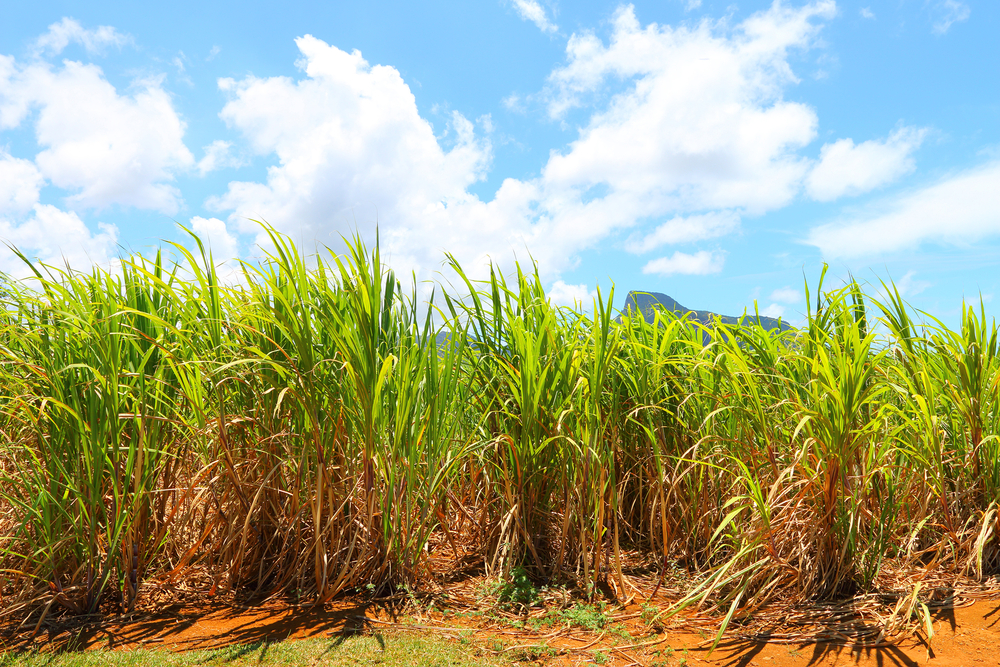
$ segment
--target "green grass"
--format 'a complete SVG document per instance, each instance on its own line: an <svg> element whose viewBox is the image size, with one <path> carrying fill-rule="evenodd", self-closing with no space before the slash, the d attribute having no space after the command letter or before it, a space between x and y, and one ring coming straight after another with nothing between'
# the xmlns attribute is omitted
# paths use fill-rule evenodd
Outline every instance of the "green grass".
<svg viewBox="0 0 1000 667"><path fill-rule="evenodd" d="M401 634L348 637L342 641L327 639L291 640L176 653L163 649L143 649L112 651L99 650L55 653L23 652L0 653L0 667L189 667L214 665L234 667L272 665L285 667L306 666L392 665L398 667L489 667L508 663L484 655L476 656L473 648L440 638Z"/></svg>
<svg viewBox="0 0 1000 667"><path fill-rule="evenodd" d="M569 608L558 612L558 618L567 625L579 627L590 632L599 632L605 628L609 623L610 619L603 606L599 605L576 604Z"/></svg>

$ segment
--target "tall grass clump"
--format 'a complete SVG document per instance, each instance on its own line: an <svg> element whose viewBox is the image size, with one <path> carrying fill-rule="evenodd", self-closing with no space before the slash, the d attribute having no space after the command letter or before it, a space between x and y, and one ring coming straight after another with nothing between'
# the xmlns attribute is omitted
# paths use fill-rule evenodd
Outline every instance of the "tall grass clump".
<svg viewBox="0 0 1000 667"><path fill-rule="evenodd" d="M769 331L749 317L740 324L701 324L669 312L618 312L613 291L599 293L585 309L560 307L548 299L537 267L473 277L449 256L450 287L423 296L423 286L401 280L361 238L347 239L343 251L306 256L287 238L268 228L269 251L231 283L220 281L211 252L193 237L195 251L177 243L154 257L123 257L114 270L49 267L22 256L29 279L3 278L0 288L0 613L12 617L131 609L144 592L183 581L207 594L281 595L321 603L345 592L427 586L454 560L471 558L492 575L569 583L585 593L627 596L638 588L627 561L687 571L690 583L675 607L714 604L730 619L769 603L841 598L894 586L899 573L934 570L946 578L983 581L1000 570L998 503L1000 496L1000 364L996 325L983 306L964 305L958 330L909 307L890 283L872 297L857 281L826 290L821 277L799 329Z"/></svg>

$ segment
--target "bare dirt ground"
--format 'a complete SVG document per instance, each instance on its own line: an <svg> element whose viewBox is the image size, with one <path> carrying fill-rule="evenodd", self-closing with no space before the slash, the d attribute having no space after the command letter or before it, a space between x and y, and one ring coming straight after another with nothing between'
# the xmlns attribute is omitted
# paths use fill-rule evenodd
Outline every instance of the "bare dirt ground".
<svg viewBox="0 0 1000 667"><path fill-rule="evenodd" d="M461 612L459 607L441 610L398 597L376 601L343 600L320 607L270 602L259 605L239 605L230 600L166 604L136 612L128 618L95 619L84 625L78 620L50 623L33 639L23 633L13 644L38 646L43 650L99 648L103 649L162 648L179 651L312 637L334 637L357 633L391 636L401 632L428 633L460 641L485 654L498 654L527 663L554 665L608 664L613 665L696 665L788 667L808 665L908 666L963 667L1000 665L1000 600L967 599L941 605L931 611L933 635L928 642L924 625L892 643L871 636L862 647L845 636L835 637L844 624L819 632L812 626L814 636L834 637L826 641L810 641L802 631L793 635L771 632L769 641L762 641L759 627L749 634L745 628L732 627L712 654L707 651L715 636L718 621L695 615L650 622L653 606L635 603L605 609L606 627L595 630L557 622L550 626L524 627L515 614L497 615Z"/></svg>

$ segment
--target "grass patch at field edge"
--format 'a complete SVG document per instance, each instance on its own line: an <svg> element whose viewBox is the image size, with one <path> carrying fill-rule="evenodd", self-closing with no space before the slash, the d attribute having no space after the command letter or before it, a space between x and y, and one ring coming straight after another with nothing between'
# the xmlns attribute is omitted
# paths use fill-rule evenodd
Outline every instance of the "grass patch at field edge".
<svg viewBox="0 0 1000 667"><path fill-rule="evenodd" d="M484 667L507 664L489 656L477 656L475 647L424 634L385 633L332 638L293 640L278 642L269 641L211 649L180 652L173 652L165 648L147 648L111 651L103 650L53 652L25 650L0 652L0 667L185 667L199 665L225 665L235 667L246 665L319 666L375 665L449 667Z"/></svg>

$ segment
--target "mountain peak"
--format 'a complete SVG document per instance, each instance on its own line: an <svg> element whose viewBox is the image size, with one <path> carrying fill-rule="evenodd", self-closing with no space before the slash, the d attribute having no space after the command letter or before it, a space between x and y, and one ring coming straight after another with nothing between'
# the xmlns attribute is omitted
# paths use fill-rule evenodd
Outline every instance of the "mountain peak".
<svg viewBox="0 0 1000 667"><path fill-rule="evenodd" d="M710 311L690 309L682 305L666 294L655 292L630 291L622 309L623 313L631 310L639 312L645 318L651 315L656 308L660 308L682 315L688 314L690 318L704 325L711 324L717 317L725 324L749 324L757 321L757 317L751 314L736 317L716 314ZM762 327L767 330L788 330L792 328L789 324L779 319L760 315L759 320Z"/></svg>

